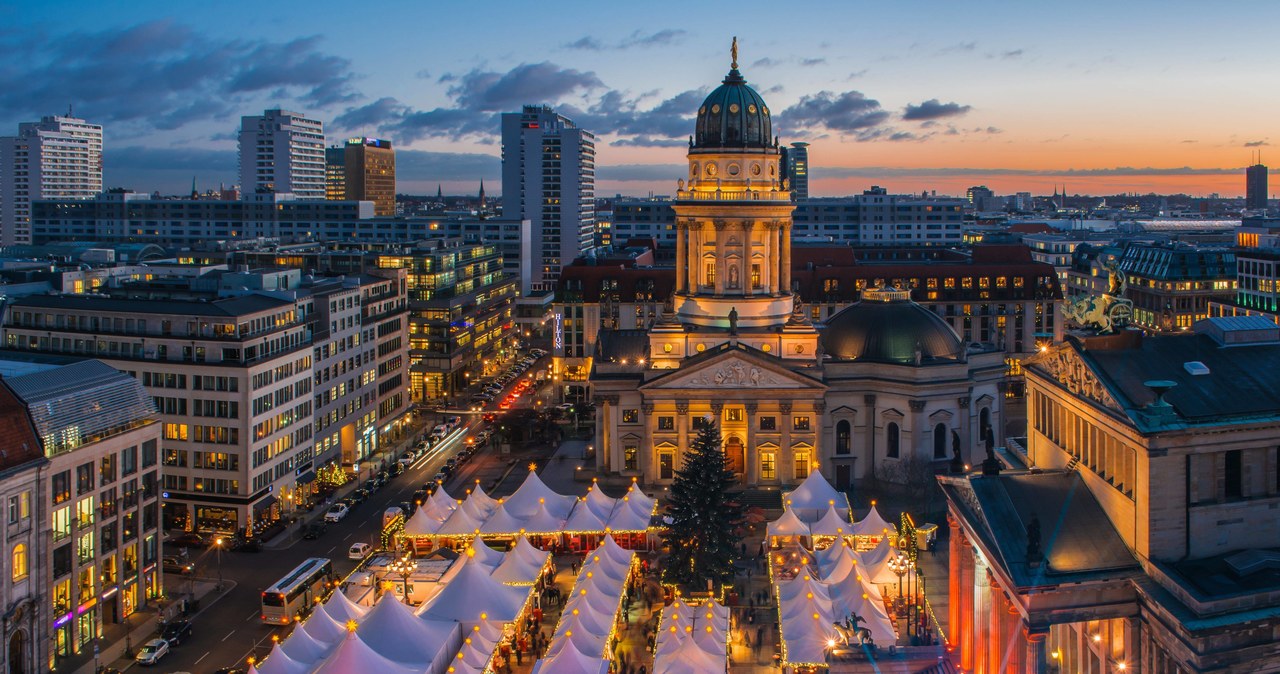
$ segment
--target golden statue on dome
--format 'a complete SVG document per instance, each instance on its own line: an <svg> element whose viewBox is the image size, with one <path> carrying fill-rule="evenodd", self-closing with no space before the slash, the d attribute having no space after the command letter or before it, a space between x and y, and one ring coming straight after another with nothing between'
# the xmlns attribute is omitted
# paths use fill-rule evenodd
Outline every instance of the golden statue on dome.
<svg viewBox="0 0 1280 674"><path fill-rule="evenodd" d="M735 35L732 40L731 51L731 69L738 69L738 43L737 38Z"/></svg>

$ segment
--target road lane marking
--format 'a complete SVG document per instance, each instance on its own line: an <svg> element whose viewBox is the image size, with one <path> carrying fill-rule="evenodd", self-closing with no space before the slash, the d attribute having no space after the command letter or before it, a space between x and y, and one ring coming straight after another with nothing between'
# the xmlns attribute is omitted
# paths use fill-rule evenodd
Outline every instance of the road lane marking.
<svg viewBox="0 0 1280 674"><path fill-rule="evenodd" d="M259 617L260 616L260 612L255 610L246 620L246 622L250 620L252 620Z"/></svg>
<svg viewBox="0 0 1280 674"><path fill-rule="evenodd" d="M352 539L355 535L356 534L352 533L347 536L347 537L343 539L343 542L346 542Z"/></svg>
<svg viewBox="0 0 1280 674"><path fill-rule="evenodd" d="M194 664L198 665L202 660L210 654L210 652L206 652L206 653L196 660Z"/></svg>
<svg viewBox="0 0 1280 674"><path fill-rule="evenodd" d="M331 547L325 554L328 555L334 552L337 548L336 544L335 546Z"/></svg>
<svg viewBox="0 0 1280 674"><path fill-rule="evenodd" d="M232 630L228 635L221 640L223 642L227 641L229 638L235 634L236 630Z"/></svg>

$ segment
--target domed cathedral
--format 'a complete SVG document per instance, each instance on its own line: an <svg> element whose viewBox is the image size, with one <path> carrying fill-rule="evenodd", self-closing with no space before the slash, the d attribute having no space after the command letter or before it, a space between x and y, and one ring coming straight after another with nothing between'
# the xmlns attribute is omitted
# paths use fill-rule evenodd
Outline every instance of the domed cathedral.
<svg viewBox="0 0 1280 674"><path fill-rule="evenodd" d="M826 327L811 325L790 280L793 202L780 165L779 143L772 130L772 110L738 70L735 38L730 71L699 108L688 152L688 177L679 179L673 208L677 216L676 285L668 306L648 330L599 330L589 381L597 408L594 448L598 472L662 484L669 483L701 426L714 421L719 426L729 467L747 486L793 486L817 469L841 489L870 477L900 482L928 479L929 471L946 471L954 461L973 464L985 456L980 441L991 436L1001 441L999 384L1005 374L1002 353L964 345L947 323L910 300L908 293L889 289L864 292L862 300L830 318Z"/></svg>

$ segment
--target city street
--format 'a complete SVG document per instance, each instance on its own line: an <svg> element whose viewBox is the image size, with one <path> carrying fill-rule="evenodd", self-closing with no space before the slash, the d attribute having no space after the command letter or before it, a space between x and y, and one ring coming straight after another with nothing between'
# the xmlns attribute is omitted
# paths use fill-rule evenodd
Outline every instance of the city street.
<svg viewBox="0 0 1280 674"><path fill-rule="evenodd" d="M457 429L416 461L406 471L353 510L342 522L331 524L317 540L302 540L297 533L305 519L294 525L285 541L266 546L258 553L222 552L221 575L227 588L225 595L215 601L214 594L203 599L202 610L193 618L193 637L174 649L158 668L164 672L212 672L222 667L243 666L250 655L260 659L270 651L273 635L287 636L288 629L263 624L259 619L260 593L303 560L312 557L331 558L336 575L347 576L359 562L346 558L350 545L361 540L377 547L384 509L411 500L413 492L429 481L446 461L464 447L466 438L485 425L477 415L467 416ZM457 497L481 475L490 475L509 467L508 460L492 448L485 448L463 465L445 484L446 490ZM193 554L199 579L217 581L219 574L216 549ZM515 408L535 406L535 400L541 398L545 407L550 391L540 386L537 391L520 399ZM171 576L166 579L172 593L186 592L187 579ZM323 511L318 507L307 516L319 520Z"/></svg>

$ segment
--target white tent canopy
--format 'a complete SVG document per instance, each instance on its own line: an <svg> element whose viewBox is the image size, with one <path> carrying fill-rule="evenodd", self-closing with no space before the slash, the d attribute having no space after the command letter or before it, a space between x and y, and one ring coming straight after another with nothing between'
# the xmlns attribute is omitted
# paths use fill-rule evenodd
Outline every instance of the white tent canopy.
<svg viewBox="0 0 1280 674"><path fill-rule="evenodd" d="M311 669L311 665L306 662L299 661L290 657L280 643L276 643L266 658L256 666L256 671L260 674L307 674Z"/></svg>
<svg viewBox="0 0 1280 674"><path fill-rule="evenodd" d="M794 509L804 522L810 523L818 520L829 506L833 505L845 512L849 510L848 498L844 493L837 490L829 483L819 470L812 470L801 484L794 491L784 494L783 501L784 506Z"/></svg>
<svg viewBox="0 0 1280 674"><path fill-rule="evenodd" d="M767 524L767 532L770 537L807 536L810 534L809 527L800 519L792 508L787 507L780 518Z"/></svg>
<svg viewBox="0 0 1280 674"><path fill-rule="evenodd" d="M351 620L359 620L371 609L367 607L358 605L342 592L333 592L324 605L326 613L341 626Z"/></svg>
<svg viewBox="0 0 1280 674"><path fill-rule="evenodd" d="M316 674L366 674L370 672L378 672L378 674L416 674L420 669L402 665L380 654L352 632L340 643L331 655L312 671Z"/></svg>
<svg viewBox="0 0 1280 674"><path fill-rule="evenodd" d="M338 621L331 616L324 605L317 605L307 620L300 628L306 630L307 634L315 640L328 646L332 647L345 638L347 632L344 624Z"/></svg>
<svg viewBox="0 0 1280 674"><path fill-rule="evenodd" d="M506 585L492 578L486 568L468 557L453 579L419 609L418 615L432 619L457 621L467 625L473 624L483 619L510 622L520 615L529 594L529 590Z"/></svg>
<svg viewBox="0 0 1280 674"><path fill-rule="evenodd" d="M838 510L836 505L829 505L824 515L810 526L810 533L815 536L844 536L852 533L852 524L840 513L848 511Z"/></svg>
<svg viewBox="0 0 1280 674"><path fill-rule="evenodd" d="M424 620L414 615L412 609L400 601L394 593L387 592L357 626L357 635L378 653L399 663L416 667L425 667L435 662L446 648L452 652L461 645L460 626L455 622Z"/></svg>
<svg viewBox="0 0 1280 674"><path fill-rule="evenodd" d="M873 503L866 517L857 521L854 525L853 535L862 536L891 536L895 535L897 530L895 526L883 518L879 513L875 505Z"/></svg>
<svg viewBox="0 0 1280 674"><path fill-rule="evenodd" d="M330 654L335 643L325 643L312 637L301 625L297 625L286 639L278 644L290 659L303 663L314 663L322 660Z"/></svg>
<svg viewBox="0 0 1280 674"><path fill-rule="evenodd" d="M533 584L547 564L551 553L539 550L530 544L524 536L518 538L517 542L513 549L507 552L501 565L491 574L494 579L507 584Z"/></svg>
<svg viewBox="0 0 1280 674"><path fill-rule="evenodd" d="M563 520L568 517L577 500L574 496L562 495L554 491L543 482L535 470L530 470L520 487L502 502L516 517L530 517L538 510L540 505L545 505L546 509L552 516Z"/></svg>

